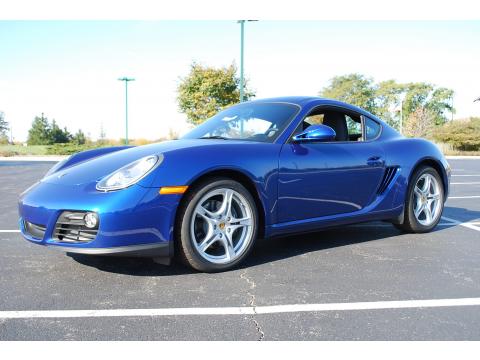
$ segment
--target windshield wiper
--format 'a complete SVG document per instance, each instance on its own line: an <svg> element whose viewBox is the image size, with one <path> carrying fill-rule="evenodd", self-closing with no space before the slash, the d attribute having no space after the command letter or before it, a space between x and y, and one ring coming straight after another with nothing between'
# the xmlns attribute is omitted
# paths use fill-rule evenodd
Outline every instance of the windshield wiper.
<svg viewBox="0 0 480 360"><path fill-rule="evenodd" d="M204 136L199 138L202 139L218 139L226 140L230 139L222 136L218 136L216 135L214 136Z"/></svg>

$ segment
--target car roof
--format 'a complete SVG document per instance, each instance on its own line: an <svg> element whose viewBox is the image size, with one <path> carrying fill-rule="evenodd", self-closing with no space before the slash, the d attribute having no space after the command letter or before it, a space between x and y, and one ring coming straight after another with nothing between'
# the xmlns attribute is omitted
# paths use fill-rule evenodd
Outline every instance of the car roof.
<svg viewBox="0 0 480 360"><path fill-rule="evenodd" d="M266 102L281 102L293 104L297 105L301 107L310 106L318 106L323 105L340 106L353 111L361 114L375 119L379 121L384 124L386 123L380 119L376 116L363 109L353 105L340 101L328 98L317 97L313 96L287 96L283 97L278 97L259 99L253 100L250 102Z"/></svg>

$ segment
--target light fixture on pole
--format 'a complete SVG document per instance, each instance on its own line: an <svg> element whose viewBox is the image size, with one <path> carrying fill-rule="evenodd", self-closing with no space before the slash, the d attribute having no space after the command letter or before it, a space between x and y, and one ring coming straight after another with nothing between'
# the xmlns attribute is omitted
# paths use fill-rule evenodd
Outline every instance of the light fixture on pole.
<svg viewBox="0 0 480 360"><path fill-rule="evenodd" d="M136 81L135 80L134 78L123 77L118 79L120 81L124 81L125 83L125 144L128 145L128 82L132 81Z"/></svg>

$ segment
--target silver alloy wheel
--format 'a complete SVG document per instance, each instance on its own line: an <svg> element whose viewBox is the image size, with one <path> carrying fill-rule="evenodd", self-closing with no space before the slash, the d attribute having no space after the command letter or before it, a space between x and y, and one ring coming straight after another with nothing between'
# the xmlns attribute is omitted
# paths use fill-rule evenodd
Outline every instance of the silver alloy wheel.
<svg viewBox="0 0 480 360"><path fill-rule="evenodd" d="M424 173L417 181L414 188L414 215L419 223L425 226L430 226L436 221L437 221L442 209L443 195L441 187L437 179L432 175L428 173Z"/></svg>
<svg viewBox="0 0 480 360"><path fill-rule="evenodd" d="M231 263L243 254L253 239L253 220L253 212L250 205L243 195L232 189L228 188L223 188L210 191L199 201L193 213L190 225L191 237L194 245L200 256L211 263L222 264Z"/></svg>

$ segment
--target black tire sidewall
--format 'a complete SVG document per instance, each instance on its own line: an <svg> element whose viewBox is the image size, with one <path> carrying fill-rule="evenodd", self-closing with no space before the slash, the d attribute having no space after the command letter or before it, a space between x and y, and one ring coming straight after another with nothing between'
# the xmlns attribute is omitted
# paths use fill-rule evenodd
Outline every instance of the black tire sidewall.
<svg viewBox="0 0 480 360"><path fill-rule="evenodd" d="M233 180L225 178L215 178L197 185L187 194L182 211L177 224L180 231L177 231L176 237L177 247L181 255L183 261L198 271L209 272L216 272L229 270L235 267L245 259L251 251L255 242L258 232L258 212L255 201L249 191L241 184ZM190 232L190 225L194 211L199 202L206 193L221 188L229 188L239 193L246 199L250 206L252 212L253 234L252 239L241 256L231 263L225 264L218 264L212 263L202 257L198 252L193 243L194 239L192 239Z"/></svg>

